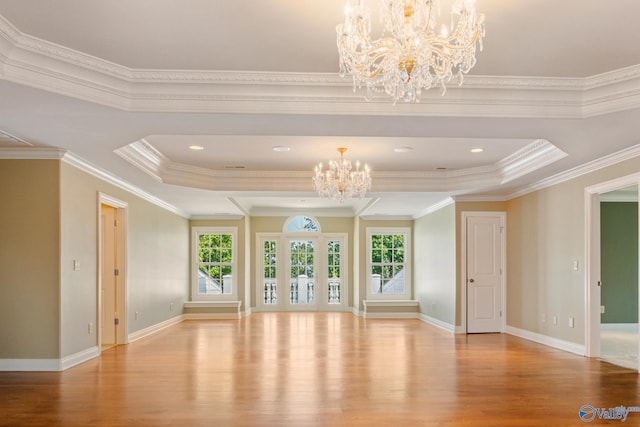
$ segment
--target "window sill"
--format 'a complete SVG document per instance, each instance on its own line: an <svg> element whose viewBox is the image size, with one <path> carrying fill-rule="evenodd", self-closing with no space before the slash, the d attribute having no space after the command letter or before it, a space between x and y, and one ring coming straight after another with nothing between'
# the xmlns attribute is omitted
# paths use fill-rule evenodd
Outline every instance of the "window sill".
<svg viewBox="0 0 640 427"><path fill-rule="evenodd" d="M419 313L419 302L416 300L363 300L364 309L363 316L365 318L417 318Z"/></svg>
<svg viewBox="0 0 640 427"><path fill-rule="evenodd" d="M241 301L190 301L184 303L184 314L186 319L191 320L202 320L207 319L211 320L220 319L238 319L242 317L241 307L242 303Z"/></svg>
<svg viewBox="0 0 640 427"><path fill-rule="evenodd" d="M363 300L364 307L367 308L367 306L372 307L389 307L393 306L404 307L408 307L413 306L418 307L420 303L416 300L379 300Z"/></svg>
<svg viewBox="0 0 640 427"><path fill-rule="evenodd" d="M237 308L239 312L242 302L240 301L190 301L184 303L184 308Z"/></svg>

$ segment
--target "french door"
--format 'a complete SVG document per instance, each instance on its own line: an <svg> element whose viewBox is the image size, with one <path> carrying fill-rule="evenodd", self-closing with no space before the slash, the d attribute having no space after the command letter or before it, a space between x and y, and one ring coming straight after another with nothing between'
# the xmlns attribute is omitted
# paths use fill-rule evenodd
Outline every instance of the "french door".
<svg viewBox="0 0 640 427"><path fill-rule="evenodd" d="M261 234L258 239L257 294L257 308L266 311L341 311L346 309L346 235L296 236L268 235Z"/></svg>

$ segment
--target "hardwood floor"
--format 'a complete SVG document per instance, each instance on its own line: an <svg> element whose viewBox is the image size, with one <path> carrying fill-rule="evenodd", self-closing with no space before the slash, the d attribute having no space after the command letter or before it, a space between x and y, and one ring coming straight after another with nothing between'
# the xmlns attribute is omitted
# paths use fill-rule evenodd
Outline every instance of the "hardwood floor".
<svg viewBox="0 0 640 427"><path fill-rule="evenodd" d="M188 321L126 346L111 348L98 358L61 373L0 373L0 426L386 426L554 426L585 425L577 413L584 404L600 408L640 406L640 380L637 372L567 353L504 334L452 335L417 320L362 319L348 313L258 313L242 320ZM626 425L640 425L640 413L629 413ZM617 424L621 421L606 421L601 425ZM600 425L597 417L590 425Z"/></svg>

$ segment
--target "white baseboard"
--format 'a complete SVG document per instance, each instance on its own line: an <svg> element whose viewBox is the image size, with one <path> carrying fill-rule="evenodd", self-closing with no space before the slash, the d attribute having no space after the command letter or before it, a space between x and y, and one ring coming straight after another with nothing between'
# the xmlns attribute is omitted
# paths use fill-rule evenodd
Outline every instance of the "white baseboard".
<svg viewBox="0 0 640 427"><path fill-rule="evenodd" d="M363 318L372 319L418 319L418 313L396 312L383 312L379 313L375 312L363 312Z"/></svg>
<svg viewBox="0 0 640 427"><path fill-rule="evenodd" d="M135 332L128 334L128 343L131 343L135 341L153 334L167 328L177 324L184 320L184 315L180 315L170 319Z"/></svg>
<svg viewBox="0 0 640 427"><path fill-rule="evenodd" d="M0 359L0 371L14 371L12 372L21 371L60 371L60 359Z"/></svg>
<svg viewBox="0 0 640 427"><path fill-rule="evenodd" d="M360 317L362 316L362 314L357 307L352 307L351 310L354 315Z"/></svg>
<svg viewBox="0 0 640 427"><path fill-rule="evenodd" d="M509 326L507 326L505 332L509 334L545 345L558 349L583 356L587 355L585 346L555 338L545 335Z"/></svg>
<svg viewBox="0 0 640 427"><path fill-rule="evenodd" d="M419 315L419 319L424 322L432 325L451 333L456 333L455 325L452 325L427 315L420 313Z"/></svg>
<svg viewBox="0 0 640 427"><path fill-rule="evenodd" d="M95 346L90 348L74 354L65 357L61 359L60 366L60 370L65 370L92 359L100 355L100 348L97 346Z"/></svg>
<svg viewBox="0 0 640 427"><path fill-rule="evenodd" d="M187 313L183 315L185 320L236 320L242 318L242 312L236 313Z"/></svg>

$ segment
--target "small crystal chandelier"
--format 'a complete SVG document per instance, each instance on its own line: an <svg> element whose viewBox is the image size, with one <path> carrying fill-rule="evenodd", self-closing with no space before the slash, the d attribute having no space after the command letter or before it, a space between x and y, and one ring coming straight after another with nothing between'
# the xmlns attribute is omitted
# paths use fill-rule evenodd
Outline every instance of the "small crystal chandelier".
<svg viewBox="0 0 640 427"><path fill-rule="evenodd" d="M336 150L340 153L340 160L330 160L328 170L323 170L323 166L321 162L315 167L314 174L312 179L314 190L318 192L320 196L332 199L342 203L346 200L355 196L359 197L363 197L370 188L372 183L369 166L365 164L360 170L360 163L356 162L354 171L350 160L344 158L344 154L348 148L341 147Z"/></svg>
<svg viewBox="0 0 640 427"><path fill-rule="evenodd" d="M371 10L364 5L364 0L347 0L344 23L337 26L337 42L340 60L340 76L351 74L354 91L366 86L366 99L371 100L376 93L385 93L394 99L394 105L399 99L408 102L419 102L423 91L439 85L443 96L448 82L462 84L464 74L468 73L475 64L476 41L482 51L482 39L485 35L484 14L476 14L475 0L453 0L450 26L437 24L440 15L440 0L381 0L381 19L384 29L379 39L371 40Z"/></svg>

